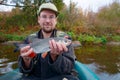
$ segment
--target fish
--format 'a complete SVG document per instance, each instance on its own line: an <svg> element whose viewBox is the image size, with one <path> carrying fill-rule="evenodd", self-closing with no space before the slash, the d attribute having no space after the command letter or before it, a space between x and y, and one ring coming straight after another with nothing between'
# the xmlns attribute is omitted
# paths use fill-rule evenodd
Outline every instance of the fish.
<svg viewBox="0 0 120 80"><path fill-rule="evenodd" d="M65 44L67 46L69 46L70 45L72 41L69 39L68 39L61 37L53 37L55 38L50 38L40 39L36 38L33 40L34 41L29 44L19 43L20 44L16 43L14 45L16 46L17 50L17 51L26 46L29 46L34 49L32 50L37 54L48 52L51 50L49 44L49 40L52 40L53 39L57 42Z"/></svg>

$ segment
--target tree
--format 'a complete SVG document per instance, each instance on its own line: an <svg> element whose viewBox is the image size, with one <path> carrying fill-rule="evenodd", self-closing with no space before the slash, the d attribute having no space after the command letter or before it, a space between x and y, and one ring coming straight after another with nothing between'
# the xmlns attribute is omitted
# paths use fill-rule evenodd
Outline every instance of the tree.
<svg viewBox="0 0 120 80"><path fill-rule="evenodd" d="M13 14L11 16L8 20L6 19L7 28L8 26L17 27L23 26L21 27L33 26L37 25L37 17L36 19L37 15L37 11L40 5L45 2L52 2L56 5L59 10L62 9L63 4L63 0L12 0L11 1L11 3L15 3L13 4L7 4L9 3L7 2L11 0L3 0L5 1L4 2L3 4L9 6L15 6L15 8L13 9L11 13ZM12 21L12 22L16 22L16 24L9 23ZM17 10L17 14L16 12Z"/></svg>
<svg viewBox="0 0 120 80"><path fill-rule="evenodd" d="M120 2L116 1L115 1L111 4L110 4L107 6L102 7L97 14L97 20L98 18L97 22L97 26L100 25L99 30L98 28L99 33L101 30L102 34L104 34L106 33L104 32L108 32L106 34L108 34L108 33L111 34L115 34L117 29L119 29L120 25L119 27L120 23Z"/></svg>

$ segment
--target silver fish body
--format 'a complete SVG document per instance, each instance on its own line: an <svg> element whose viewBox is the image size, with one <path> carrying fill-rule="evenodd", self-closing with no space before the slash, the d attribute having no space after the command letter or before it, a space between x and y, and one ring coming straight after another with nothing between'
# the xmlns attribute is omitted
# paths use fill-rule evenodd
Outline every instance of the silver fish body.
<svg viewBox="0 0 120 80"><path fill-rule="evenodd" d="M71 44L71 40L61 37L56 37L54 38L49 38L41 39L35 38L32 43L28 44L17 44L14 46L18 47L19 50L24 47L29 45L32 49L33 47L33 51L37 54L39 54L50 51L49 40L52 40L53 39L57 42L63 43L67 46Z"/></svg>

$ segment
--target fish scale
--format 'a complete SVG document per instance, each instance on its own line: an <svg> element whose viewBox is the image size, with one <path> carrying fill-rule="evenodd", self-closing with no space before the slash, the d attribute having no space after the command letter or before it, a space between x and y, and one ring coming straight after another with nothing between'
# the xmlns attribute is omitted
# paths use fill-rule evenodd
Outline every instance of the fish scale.
<svg viewBox="0 0 120 80"><path fill-rule="evenodd" d="M24 47L27 46L29 46L34 49L32 50L37 54L38 54L50 51L49 40L50 40L54 39L56 42L63 43L67 46L71 44L71 40L61 37L56 37L54 38L49 38L41 39L35 38L32 43L28 44L18 44L16 43L15 45L17 48L19 50Z"/></svg>

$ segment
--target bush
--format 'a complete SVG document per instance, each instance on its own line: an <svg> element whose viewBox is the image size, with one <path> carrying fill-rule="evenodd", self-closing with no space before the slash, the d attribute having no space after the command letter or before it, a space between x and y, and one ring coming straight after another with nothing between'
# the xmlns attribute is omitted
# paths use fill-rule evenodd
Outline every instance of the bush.
<svg viewBox="0 0 120 80"><path fill-rule="evenodd" d="M86 44L101 44L99 43L105 44L107 41L105 37L104 36L100 37L97 37L93 35L84 34L80 34L78 37L78 39L81 43Z"/></svg>
<svg viewBox="0 0 120 80"><path fill-rule="evenodd" d="M114 36L112 36L112 40L116 41L120 41L120 36L118 35Z"/></svg>
<svg viewBox="0 0 120 80"><path fill-rule="evenodd" d="M9 41L9 40L11 41L16 40L14 41L23 40L25 39L25 36L22 35L22 36L14 34L8 34L0 33L2 41Z"/></svg>

